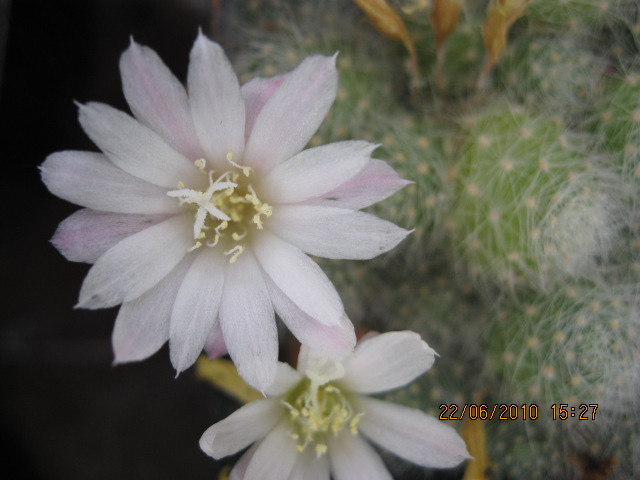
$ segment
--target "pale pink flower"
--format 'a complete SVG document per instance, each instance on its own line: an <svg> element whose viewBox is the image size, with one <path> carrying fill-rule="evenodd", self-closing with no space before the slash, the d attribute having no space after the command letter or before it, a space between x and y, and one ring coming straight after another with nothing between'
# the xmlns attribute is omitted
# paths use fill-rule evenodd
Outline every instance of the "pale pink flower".
<svg viewBox="0 0 640 480"><path fill-rule="evenodd" d="M274 384L266 390L267 398L251 402L208 429L201 438L200 445L204 452L217 459L233 454L252 444L232 470L230 480L329 480L330 473L335 480L392 480L391 476L378 455L366 439L405 459L425 467L450 468L470 458L463 440L454 429L418 410L370 398L365 395L379 393L406 385L432 366L435 353L416 333L404 331L380 334L360 341L353 353L339 361L320 356L303 346L296 371L286 364L280 363Z"/></svg>
<svg viewBox="0 0 640 480"><path fill-rule="evenodd" d="M338 142L302 151L327 112L336 95L337 76L334 57L314 56L305 59L293 72L274 78L256 78L241 87L221 47L199 34L191 53L186 90L152 50L134 43L123 53L120 64L124 93L135 118L98 102L79 106L80 125L103 153L64 151L51 154L41 167L43 180L52 193L84 207L61 223L52 242L69 260L94 263L82 286L78 307L94 309L122 304L114 329L113 342L116 363L145 359L169 340L172 363L179 372L190 366L206 344L218 353L226 348L246 380L261 391L274 379L278 346L274 310L301 342L331 355L352 350L355 337L336 290L308 254L331 258L367 259L393 248L408 232L393 224L356 210L381 200L407 184L385 163L370 157L376 145L361 141Z"/></svg>

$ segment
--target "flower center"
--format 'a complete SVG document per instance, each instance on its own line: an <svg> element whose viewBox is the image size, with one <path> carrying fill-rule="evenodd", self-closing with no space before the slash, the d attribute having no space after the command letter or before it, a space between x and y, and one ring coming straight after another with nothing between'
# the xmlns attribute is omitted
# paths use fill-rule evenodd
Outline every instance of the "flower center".
<svg viewBox="0 0 640 480"><path fill-rule="evenodd" d="M225 245L224 254L230 256L230 263L234 263L245 248L243 242L249 233L249 229L253 226L259 230L263 229L263 217L267 218L272 215L271 205L260 201L253 187L248 181L252 169L233 162L233 156L230 151L225 158L233 168L217 176L214 170L206 170L206 160L198 159L194 163L201 173L208 176L208 187L204 190L187 188L183 182L178 182L178 189L167 192L170 197L178 198L181 205L193 210L195 217L193 229L194 243L189 252L204 246L215 247L222 241ZM241 170L243 176L236 170Z"/></svg>
<svg viewBox="0 0 640 480"><path fill-rule="evenodd" d="M312 445L318 457L324 455L328 449L326 439L327 435L331 434L335 436L345 428L348 427L352 435L356 435L358 431L358 423L362 413L355 414L349 401L337 387L330 383L319 385L314 380L306 379L288 395L282 400L282 404L287 408L293 429L288 433L296 442L296 447L299 452L303 452L307 446Z"/></svg>

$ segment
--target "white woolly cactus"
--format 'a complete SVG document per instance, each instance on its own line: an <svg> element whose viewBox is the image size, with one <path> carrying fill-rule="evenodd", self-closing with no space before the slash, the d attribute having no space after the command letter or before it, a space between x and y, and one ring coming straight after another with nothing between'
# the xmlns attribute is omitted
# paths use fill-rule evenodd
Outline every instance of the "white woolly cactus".
<svg viewBox="0 0 640 480"><path fill-rule="evenodd" d="M575 27L581 22L591 25L600 25L615 18L618 8L629 0L533 0L527 8L525 15L533 21L545 25L549 25L557 27L564 27L568 26Z"/></svg>
<svg viewBox="0 0 640 480"><path fill-rule="evenodd" d="M598 58L591 50L587 49L585 40L581 38L561 36L557 34L541 36L534 33L515 37L514 42L507 49L504 56L498 65L496 73L500 80L499 82L511 99L531 105L544 101L548 102L550 108L562 114L566 119L570 115L581 114L587 101L591 96L605 69L604 61Z"/></svg>
<svg viewBox="0 0 640 480"><path fill-rule="evenodd" d="M573 404L598 404L597 418L600 424L613 421L633 407L637 398L640 369L640 298L637 285L603 286L592 287L574 286L560 290L554 295L531 294L527 299L511 302L500 308L487 336L487 347L492 365L501 377L508 396L515 402L539 402L545 405L560 403Z"/></svg>
<svg viewBox="0 0 640 480"><path fill-rule="evenodd" d="M580 460L591 460L610 473L616 463L615 475L607 478L629 478L634 467L629 462L634 458L630 452L634 432L638 431L637 400L640 390L640 298L637 285L597 286L570 286L552 295L532 294L520 301L511 301L497 310L496 318L486 336L490 367L502 380L501 398L508 398L515 404L536 404L539 408L539 418L526 424L527 436L522 435L523 423L499 422L491 426L490 435L497 440L489 445L493 458L501 458L495 473L515 478L549 475L559 478L583 478L584 468ZM560 404L566 404L566 419L560 410ZM545 459L544 465L535 462L541 458Z"/></svg>
<svg viewBox="0 0 640 480"><path fill-rule="evenodd" d="M622 153L626 160L637 163L640 159L640 72L634 71L612 78L607 78L598 95L596 102L597 117L595 121L597 131L600 135L604 147L610 151Z"/></svg>
<svg viewBox="0 0 640 480"><path fill-rule="evenodd" d="M612 213L617 210L618 204L609 186L610 174L588 156L584 139L567 131L560 120L529 114L518 108L491 108L467 121L459 152L456 201L449 216L448 227L457 261L467 266L471 275L482 283L510 288L525 285L547 288L574 277L591 276L594 269L609 250L618 228Z"/></svg>

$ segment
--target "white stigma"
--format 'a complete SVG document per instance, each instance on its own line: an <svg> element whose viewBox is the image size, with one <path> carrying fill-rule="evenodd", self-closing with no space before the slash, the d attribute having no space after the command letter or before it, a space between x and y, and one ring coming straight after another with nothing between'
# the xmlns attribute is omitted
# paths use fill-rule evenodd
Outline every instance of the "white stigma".
<svg viewBox="0 0 640 480"><path fill-rule="evenodd" d="M184 188L167 192L168 196L180 199L180 204L196 204L198 207L194 224L194 239L202 238L201 235L205 222L207 214L219 220L226 221L232 220L229 216L214 206L212 198L216 192L229 189L234 189L237 185L236 183L222 180L228 178L229 174L228 172L220 176L217 180L213 181L213 169L209 173L209 186L205 192ZM205 163L205 159L199 159L194 164L203 171Z"/></svg>
<svg viewBox="0 0 640 480"><path fill-rule="evenodd" d="M224 236L227 240L223 241L227 250L223 253L230 257L230 263L234 263L245 248L240 242L250 233L248 227L253 223L258 230L264 229L263 219L271 216L273 212L269 204L261 202L251 184L241 178L239 173L232 170L227 171L214 180L214 170L207 171L205 158L194 161L194 166L209 178L207 190L188 189L183 182L178 182L178 189L167 192L168 196L179 199L180 205L195 208L193 231L194 245L188 250L191 252L203 246L216 247ZM247 179L253 170L249 167L236 163L233 159L233 155L230 151L226 156L227 162L234 168L240 169Z"/></svg>

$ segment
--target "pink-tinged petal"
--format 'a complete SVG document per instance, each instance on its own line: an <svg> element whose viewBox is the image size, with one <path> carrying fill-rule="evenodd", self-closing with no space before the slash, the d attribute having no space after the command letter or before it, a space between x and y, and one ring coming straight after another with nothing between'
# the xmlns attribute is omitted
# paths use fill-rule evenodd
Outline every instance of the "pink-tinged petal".
<svg viewBox="0 0 640 480"><path fill-rule="evenodd" d="M306 202L308 204L338 207L342 208L359 209L367 207L388 197L405 186L413 182L401 178L386 162L376 159L371 159L367 165L355 176L341 185L325 194L319 199L313 199Z"/></svg>
<svg viewBox="0 0 640 480"><path fill-rule="evenodd" d="M337 90L337 72L335 66L335 57L312 56L307 58L295 69L290 73L282 84L269 99L261 110L256 119L245 150L245 162L262 172L267 172L276 165L290 158L301 150L308 142L320 125L335 98Z"/></svg>
<svg viewBox="0 0 640 480"><path fill-rule="evenodd" d="M130 47L120 57L120 69L125 97L135 117L162 137L169 145L192 161L204 156L197 137L191 116L188 97L182 84L170 71L155 52L150 48L137 44L132 39Z"/></svg>
<svg viewBox="0 0 640 480"><path fill-rule="evenodd" d="M265 278L273 305L278 315L296 338L304 345L308 346L316 351L322 356L334 358L342 358L352 352L356 342L355 329L345 314L338 325L330 326L324 325L304 312L287 296L279 289L269 277Z"/></svg>
<svg viewBox="0 0 640 480"><path fill-rule="evenodd" d="M378 445L403 458L424 467L447 468L453 467L470 458L464 441L454 429L418 410L366 397L358 397L357 404L365 413L361 418L359 426L361 432Z"/></svg>
<svg viewBox="0 0 640 480"><path fill-rule="evenodd" d="M199 171L182 155L174 150L160 137L153 131L130 116L105 104L94 103L79 106L79 120L84 130L91 139L117 167L132 175L155 185L175 189L179 181L189 184L194 184L201 181Z"/></svg>
<svg viewBox="0 0 640 480"><path fill-rule="evenodd" d="M282 83L288 74L268 78L257 77L248 82L241 87L241 92L245 101L246 118L245 131L245 141L248 140L257 116L266 102Z"/></svg>
<svg viewBox="0 0 640 480"><path fill-rule="evenodd" d="M231 152L236 161L241 162L244 148L245 114L244 101L237 78L229 61L219 45L209 40L200 33L191 51L188 75L188 85L190 106L198 138L209 160L217 163L219 169L223 167L227 153Z"/></svg>
<svg viewBox="0 0 640 480"><path fill-rule="evenodd" d="M178 213L181 209L176 200L166 195L166 189L149 183L131 175L117 167L102 154L78 151L63 151L49 155L40 168L43 181L51 192L59 197L76 204L96 210L111 212L145 214Z"/></svg>
<svg viewBox="0 0 640 480"><path fill-rule="evenodd" d="M243 480L247 469L250 462L255 452L259 446L261 442L257 442L252 445L240 458L235 464L232 469L229 475L229 480Z"/></svg>
<svg viewBox="0 0 640 480"><path fill-rule="evenodd" d="M354 176L369 162L371 153L378 145L363 141L343 141L308 149L279 164L268 173L261 182L261 191L273 204L295 203L321 196L327 192L332 190Z"/></svg>
<svg viewBox="0 0 640 480"><path fill-rule="evenodd" d="M329 437L329 451L332 477L336 480L393 480L393 479L377 452L364 440L359 436L353 436L348 431L344 431L336 437Z"/></svg>
<svg viewBox="0 0 640 480"><path fill-rule="evenodd" d="M273 307L259 267L251 252L246 251L232 264L227 264L225 271L225 280L222 300L219 315L226 346L240 374L248 384L263 393L274 379L277 367L278 341Z"/></svg>
<svg viewBox="0 0 640 480"><path fill-rule="evenodd" d="M212 330L217 319L223 289L224 277L224 269L227 258L219 252L205 248L199 252L184 279L176 297L171 316L170 335L170 359L178 374L193 364L204 347L208 335Z"/></svg>
<svg viewBox="0 0 640 480"><path fill-rule="evenodd" d="M129 302L125 302L120 308L112 335L112 343L115 356L114 363L118 364L128 362L142 360L152 355L168 340L172 307L178 291L184 277L192 262L193 257L186 257L163 279L154 287L138 298Z"/></svg>
<svg viewBox="0 0 640 480"><path fill-rule="evenodd" d="M294 466L298 456L294 440L290 437L288 423L282 422L275 427L259 445L254 454L245 473L244 480L280 480L287 479Z"/></svg>
<svg viewBox="0 0 640 480"><path fill-rule="evenodd" d="M435 351L414 332L403 331L384 333L359 342L352 356L345 360L344 365L346 373L342 381L352 391L368 394L377 393L404 386L431 368L435 360Z"/></svg>
<svg viewBox="0 0 640 480"><path fill-rule="evenodd" d="M300 205L302 206L281 206L275 209L273 216L269 220L269 228L284 240L299 248L304 252L316 256L335 259L370 259L392 249L411 232L401 228L392 223L363 212L327 207Z"/></svg>
<svg viewBox="0 0 640 480"><path fill-rule="evenodd" d="M209 333L205 342L204 349L209 358L214 359L228 354L224 338L219 319L219 318L215 321L213 329Z"/></svg>
<svg viewBox="0 0 640 480"><path fill-rule="evenodd" d="M188 215L178 215L126 238L118 243L99 258L89 272L82 285L78 307L92 309L109 307L136 299L163 279L180 261L185 255L192 242L191 235L191 222Z"/></svg>
<svg viewBox="0 0 640 480"><path fill-rule="evenodd" d="M299 453L295 464L287 480L330 480L330 468L328 455L317 456L312 448L307 448L301 453Z"/></svg>
<svg viewBox="0 0 640 480"><path fill-rule="evenodd" d="M78 262L93 263L108 250L124 239L132 235L157 224L167 219L167 215L140 215L103 212L86 209L81 209L70 216L60 223L51 240L52 243L67 260Z"/></svg>
<svg viewBox="0 0 640 480"><path fill-rule="evenodd" d="M202 436L199 443L202 451L215 459L219 459L237 452L251 444L263 438L274 429L284 413L284 407L275 399L261 399L246 404L226 418L208 428Z"/></svg>
<svg viewBox="0 0 640 480"><path fill-rule="evenodd" d="M342 319L345 315L342 303L334 287L318 265L297 248L263 230L253 243L254 252L265 272L280 290L305 313L323 325L333 326L341 324Z"/></svg>
<svg viewBox="0 0 640 480"><path fill-rule="evenodd" d="M278 362L276 374L273 383L265 390L265 394L270 397L282 396L294 388L299 383L303 380L303 376L289 365L285 363Z"/></svg>

